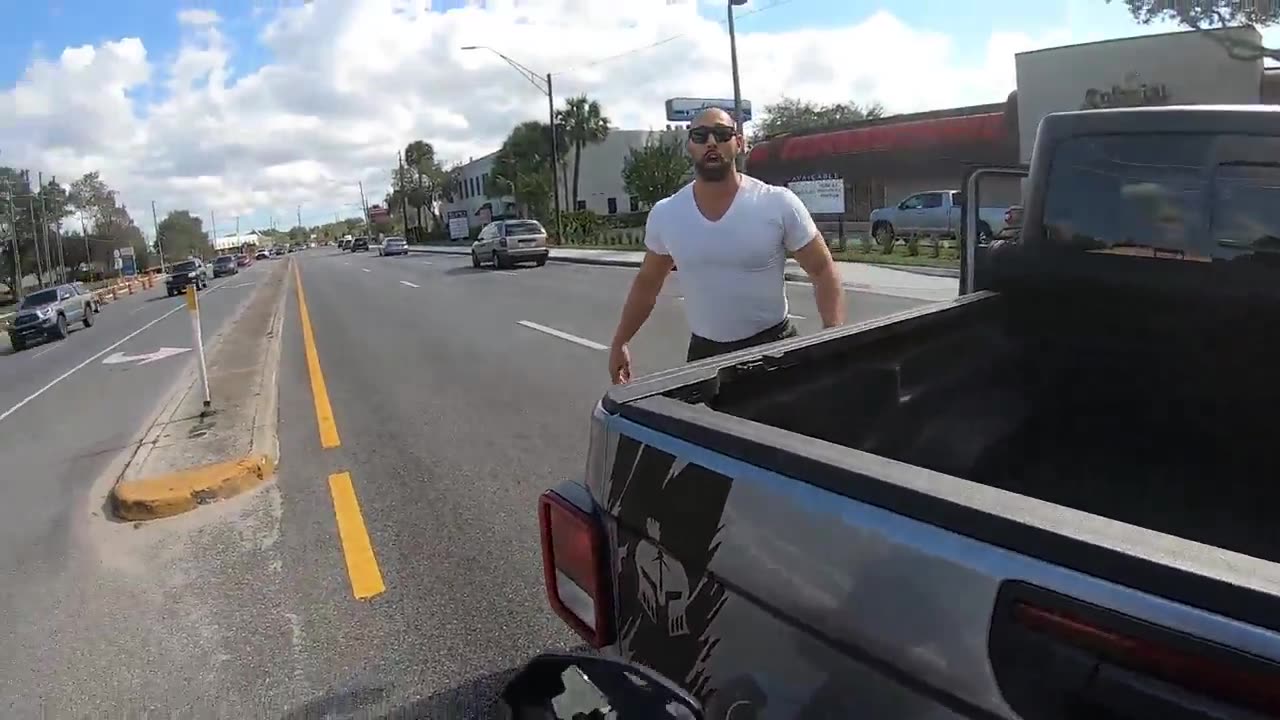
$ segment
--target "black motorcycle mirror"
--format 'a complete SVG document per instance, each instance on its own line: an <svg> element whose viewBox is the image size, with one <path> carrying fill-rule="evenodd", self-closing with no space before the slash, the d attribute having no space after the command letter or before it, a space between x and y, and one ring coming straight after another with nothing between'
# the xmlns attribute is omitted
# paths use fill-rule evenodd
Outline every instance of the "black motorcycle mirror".
<svg viewBox="0 0 1280 720"><path fill-rule="evenodd" d="M685 691L667 679L647 668L615 658L573 653L544 653L534 658L509 681L501 693L502 703L510 720L626 720L630 718L685 720L700 720L703 716L699 703Z"/></svg>

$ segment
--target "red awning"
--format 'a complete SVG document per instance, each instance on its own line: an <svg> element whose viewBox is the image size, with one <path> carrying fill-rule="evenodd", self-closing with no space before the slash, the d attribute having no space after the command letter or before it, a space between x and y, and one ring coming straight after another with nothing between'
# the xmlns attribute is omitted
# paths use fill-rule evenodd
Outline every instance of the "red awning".
<svg viewBox="0 0 1280 720"><path fill-rule="evenodd" d="M971 145L981 143L996 143L1005 139L1008 133L1003 112L998 112L896 123L890 123L817 134L768 140L752 148L748 157L750 163L794 162L826 156L911 149L916 150L932 146Z"/></svg>

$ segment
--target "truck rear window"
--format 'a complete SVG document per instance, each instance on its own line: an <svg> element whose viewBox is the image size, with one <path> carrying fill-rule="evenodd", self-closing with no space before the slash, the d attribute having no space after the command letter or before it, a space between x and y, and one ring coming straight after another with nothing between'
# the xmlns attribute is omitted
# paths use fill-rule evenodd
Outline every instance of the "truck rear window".
<svg viewBox="0 0 1280 720"><path fill-rule="evenodd" d="M1215 147L1227 136L1202 134L1126 135L1071 137L1056 146L1047 184L1043 220L1046 241L1061 249L1204 262L1230 260L1259 253L1280 252L1280 163L1218 163ZM1271 144L1259 137L1258 159L1272 157ZM1231 137L1236 146L1250 138Z"/></svg>

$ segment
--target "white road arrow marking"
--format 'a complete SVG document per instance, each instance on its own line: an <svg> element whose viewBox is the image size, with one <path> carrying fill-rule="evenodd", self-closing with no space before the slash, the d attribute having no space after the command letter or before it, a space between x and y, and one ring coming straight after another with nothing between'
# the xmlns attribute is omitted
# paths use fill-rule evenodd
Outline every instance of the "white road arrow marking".
<svg viewBox="0 0 1280 720"><path fill-rule="evenodd" d="M190 351L190 348L161 347L157 350L152 352L138 355L128 355L121 352L117 352L103 359L103 364L120 364L134 362L140 365L149 363L186 352Z"/></svg>

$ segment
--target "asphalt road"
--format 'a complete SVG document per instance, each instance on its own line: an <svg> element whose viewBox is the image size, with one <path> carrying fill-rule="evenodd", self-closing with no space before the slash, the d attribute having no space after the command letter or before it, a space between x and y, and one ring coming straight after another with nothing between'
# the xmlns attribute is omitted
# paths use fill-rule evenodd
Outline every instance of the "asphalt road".
<svg viewBox="0 0 1280 720"><path fill-rule="evenodd" d="M487 715L494 692L510 671L541 650L578 644L546 608L534 511L541 490L582 472L589 412L605 389L607 345L634 270L558 263L503 272L471 269L469 258L438 255L383 258L318 249L295 256L339 445L323 449L297 294L290 292L280 375L280 464L277 481L252 494L141 528L76 515L101 503L102 481L86 488L87 453L106 454L136 433L150 406L115 408L142 378L173 358L135 369L117 384L94 373L117 372L95 361L0 422L0 463L7 487L35 511L5 499L1 519L20 524L0 523L1 618L15 631L0 652L0 707L20 716L40 707L53 715L142 710L230 716L317 717L406 712L408 717L475 717ZM682 363L687 338L677 278L632 346L636 372L654 371ZM0 407L7 407L103 347L95 341L62 365L7 367L21 356L0 357ZM335 520L334 475L348 472L374 561L348 567L357 548ZM850 319L865 319L912 307L919 302L864 293L848 293ZM177 342L186 314L178 312L118 348ZM787 287L798 325L807 333L820 327L810 288L793 283ZM70 427L96 428L93 440L58 445L60 413L84 409ZM360 580L379 579L381 592L358 600ZM82 336L132 331L104 322ZM225 290L209 294L208 315L221 294L229 307L235 294ZM137 311L140 326L164 311ZM28 460L17 454L23 446L42 448ZM153 390L168 386L159 375L145 382ZM8 461L26 469L21 477L7 471ZM10 390L7 378L20 378L25 389Z"/></svg>

